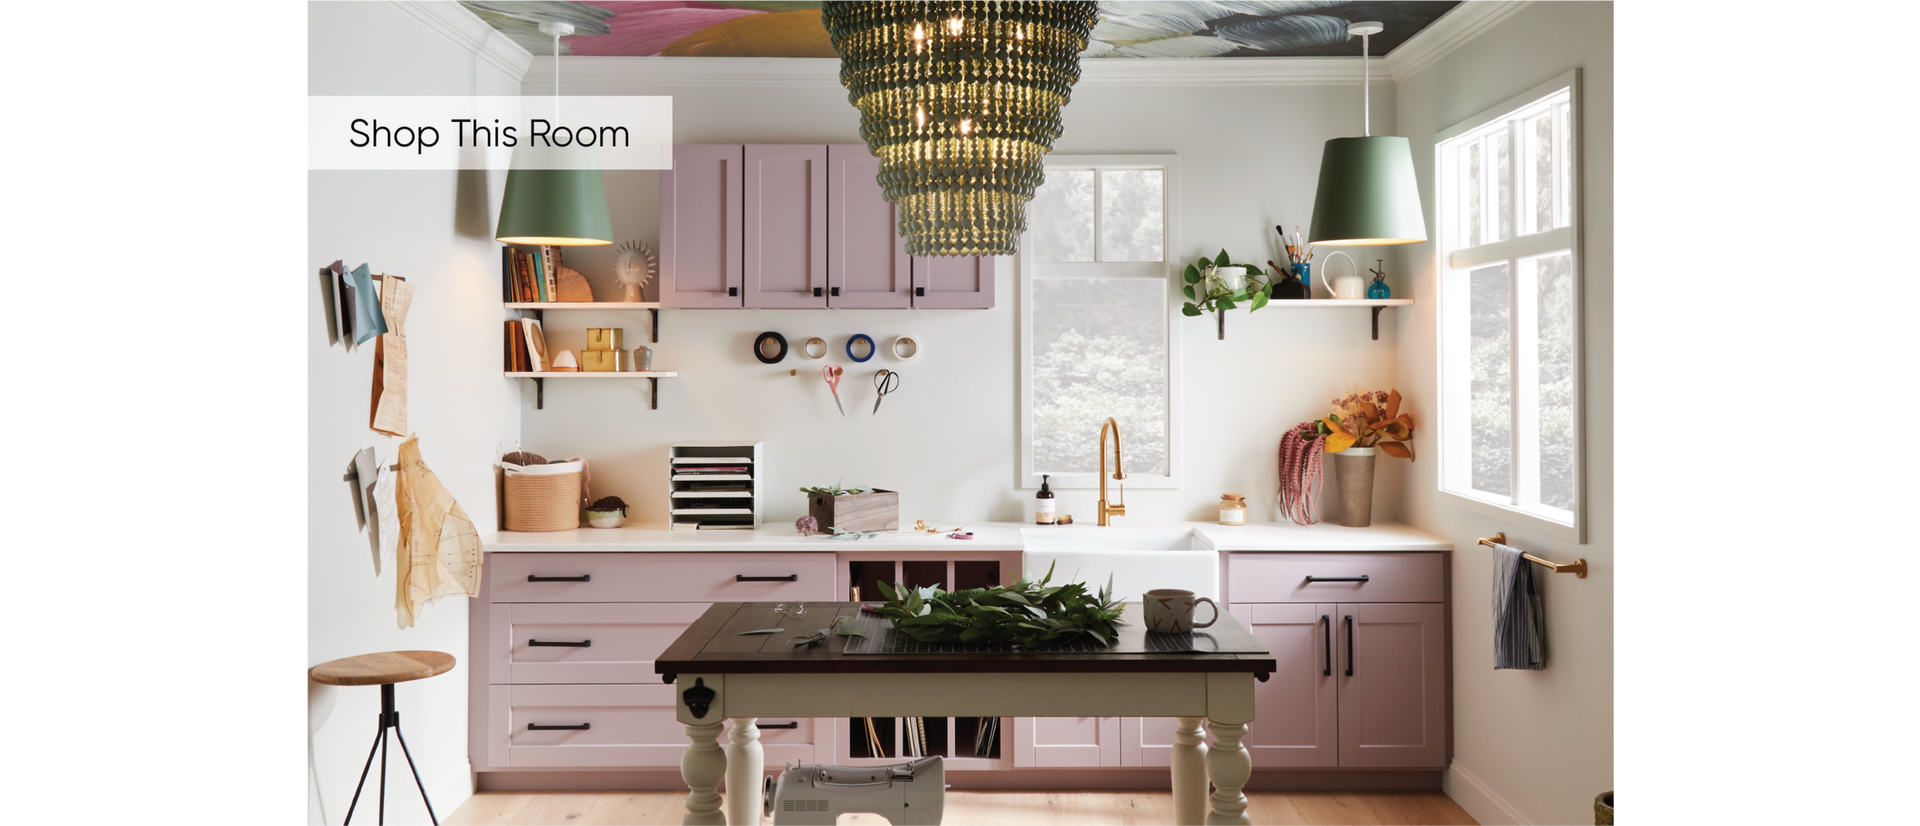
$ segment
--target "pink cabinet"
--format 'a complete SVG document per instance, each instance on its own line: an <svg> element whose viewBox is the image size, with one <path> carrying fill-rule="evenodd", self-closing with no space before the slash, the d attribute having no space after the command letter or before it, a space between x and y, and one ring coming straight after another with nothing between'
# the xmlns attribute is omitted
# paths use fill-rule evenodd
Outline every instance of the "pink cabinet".
<svg viewBox="0 0 1920 826"><path fill-rule="evenodd" d="M684 727L675 720L674 686L660 683L653 660L715 601L833 601L835 554L827 553L489 553L477 603L469 613L469 706L469 757L474 771L486 773L632 769L676 769L687 744ZM785 719L760 721L767 765L815 760L820 737L830 737L831 721Z"/></svg>
<svg viewBox="0 0 1920 826"><path fill-rule="evenodd" d="M1232 612L1274 655L1279 668L1267 682L1256 685L1256 716L1245 739L1256 767L1279 768L1444 769L1448 760L1447 558L1438 552L1379 553L1230 553L1224 571Z"/></svg>
<svg viewBox="0 0 1920 826"><path fill-rule="evenodd" d="M994 273L995 259L991 257L914 257L912 261L913 273L914 307L926 309L989 309L994 304Z"/></svg>
<svg viewBox="0 0 1920 826"><path fill-rule="evenodd" d="M1272 653L1280 668L1267 681L1255 685L1256 716L1244 741L1252 754L1254 767L1332 767L1340 765L1337 735L1339 720L1336 698L1338 683L1335 677L1334 627L1338 622L1339 606L1332 604L1258 604L1232 603L1229 612L1247 626L1256 638Z"/></svg>
<svg viewBox="0 0 1920 826"><path fill-rule="evenodd" d="M1444 611L1439 603L1415 604L1343 604L1336 606L1340 621L1335 640L1339 689L1339 764L1344 767L1444 768L1446 764L1446 727Z"/></svg>
<svg viewBox="0 0 1920 826"><path fill-rule="evenodd" d="M800 145L749 145L744 148L744 306L750 308L804 309L827 307L828 222L827 147Z"/></svg>
<svg viewBox="0 0 1920 826"><path fill-rule="evenodd" d="M662 306L692 308L987 309L994 304L994 258L910 258L897 231L897 214L878 186L879 163L863 145L681 145L674 146L675 168L660 174L660 293Z"/></svg>
<svg viewBox="0 0 1920 826"><path fill-rule="evenodd" d="M857 309L903 309L913 307L912 264L897 230L896 208L885 200L878 182L879 162L863 144L827 146L828 182L828 300L831 307Z"/></svg>
<svg viewBox="0 0 1920 826"><path fill-rule="evenodd" d="M742 240L744 214L742 205L744 148L739 145L674 145L674 169L660 173L660 301L663 306L687 308L737 308L742 306L741 288L743 277Z"/></svg>
<svg viewBox="0 0 1920 826"><path fill-rule="evenodd" d="M1121 766L1121 717L1030 717L1014 718L1015 750L1014 766L1044 768L1111 767Z"/></svg>

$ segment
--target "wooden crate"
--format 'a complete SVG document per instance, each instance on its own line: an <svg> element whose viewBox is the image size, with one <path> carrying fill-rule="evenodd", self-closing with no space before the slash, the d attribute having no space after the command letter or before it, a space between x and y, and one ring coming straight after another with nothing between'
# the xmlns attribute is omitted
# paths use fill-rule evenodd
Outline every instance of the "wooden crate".
<svg viewBox="0 0 1920 826"><path fill-rule="evenodd" d="M899 526L899 497L897 492L875 488L873 492L855 495L832 496L818 493L809 494L809 514L816 519L822 532L829 532L834 526L846 531L868 531L897 530Z"/></svg>

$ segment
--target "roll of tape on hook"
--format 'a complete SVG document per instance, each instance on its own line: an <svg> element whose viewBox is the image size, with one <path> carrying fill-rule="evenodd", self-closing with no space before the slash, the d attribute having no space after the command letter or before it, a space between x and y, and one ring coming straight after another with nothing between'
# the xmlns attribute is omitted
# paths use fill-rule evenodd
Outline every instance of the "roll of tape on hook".
<svg viewBox="0 0 1920 826"><path fill-rule="evenodd" d="M777 332L769 331L759 335L754 344L754 353L761 363L774 364L784 360L789 350L789 345L784 336ZM769 356L768 349L769 342L777 345L778 351Z"/></svg>
<svg viewBox="0 0 1920 826"><path fill-rule="evenodd" d="M918 345L916 340L907 336L898 336L892 342L891 347L894 357L901 360L908 360L917 355Z"/></svg>
<svg viewBox="0 0 1920 826"><path fill-rule="evenodd" d="M802 352L809 359L821 359L827 351L827 343L822 337L811 337L803 343Z"/></svg>
<svg viewBox="0 0 1920 826"><path fill-rule="evenodd" d="M847 356L855 362L862 363L868 361L875 355L877 348L872 338L866 334L856 334L849 338L846 348ZM864 343L865 356L856 354L856 345Z"/></svg>

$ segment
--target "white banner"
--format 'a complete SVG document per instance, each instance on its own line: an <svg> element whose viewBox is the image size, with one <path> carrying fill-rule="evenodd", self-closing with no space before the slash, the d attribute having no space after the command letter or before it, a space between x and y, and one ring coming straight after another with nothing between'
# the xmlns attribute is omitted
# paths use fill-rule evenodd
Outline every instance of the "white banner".
<svg viewBox="0 0 1920 826"><path fill-rule="evenodd" d="M672 98L663 96L309 96L309 170L598 169L672 169Z"/></svg>

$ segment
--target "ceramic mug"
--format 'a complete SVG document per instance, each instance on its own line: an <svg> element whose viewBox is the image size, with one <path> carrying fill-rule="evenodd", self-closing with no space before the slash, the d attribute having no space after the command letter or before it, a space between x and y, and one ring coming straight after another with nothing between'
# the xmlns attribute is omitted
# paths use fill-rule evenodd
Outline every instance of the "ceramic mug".
<svg viewBox="0 0 1920 826"><path fill-rule="evenodd" d="M1145 619L1148 630L1163 633L1187 633L1196 628L1206 628L1217 622L1219 615L1217 603L1209 598L1195 596L1193 591L1174 589L1157 589L1145 593L1143 605ZM1205 624L1194 623L1195 610L1198 603L1206 603L1213 609L1213 615Z"/></svg>

